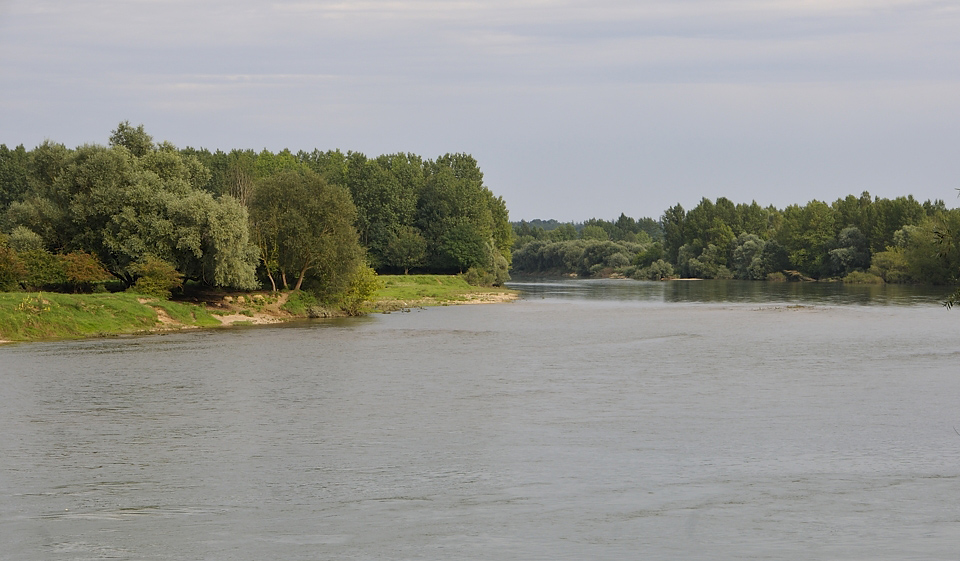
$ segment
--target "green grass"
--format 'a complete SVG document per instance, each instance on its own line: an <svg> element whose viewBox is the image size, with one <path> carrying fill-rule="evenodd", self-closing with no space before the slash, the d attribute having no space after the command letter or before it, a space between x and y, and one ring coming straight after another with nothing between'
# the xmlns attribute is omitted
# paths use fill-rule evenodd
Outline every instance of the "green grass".
<svg viewBox="0 0 960 561"><path fill-rule="evenodd" d="M208 311L204 308L196 305L156 299L147 303L146 305L163 309L173 319L185 325L201 327L214 327L222 325L220 321L214 317L212 313Z"/></svg>
<svg viewBox="0 0 960 561"><path fill-rule="evenodd" d="M129 293L103 294L63 294L44 292L40 293L0 293L0 339L14 341L75 338L147 332L158 326L157 313L152 306L164 309L170 316L186 325L195 326L212 326L221 324L215 318L198 306L156 300L143 304L138 301L141 296Z"/></svg>
<svg viewBox="0 0 960 561"><path fill-rule="evenodd" d="M488 287L478 287L470 285L461 277L456 275L381 275L380 279L384 282L384 287L377 292L373 302L398 301L428 305L440 305L450 302L465 301L468 295L484 293L508 293L513 291L504 288Z"/></svg>

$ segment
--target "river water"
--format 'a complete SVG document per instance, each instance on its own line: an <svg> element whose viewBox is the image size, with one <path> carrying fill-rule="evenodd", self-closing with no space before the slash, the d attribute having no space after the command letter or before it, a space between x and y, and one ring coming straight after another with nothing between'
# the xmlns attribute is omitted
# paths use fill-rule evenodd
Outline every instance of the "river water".
<svg viewBox="0 0 960 561"><path fill-rule="evenodd" d="M702 282L569 281L518 284L525 298L512 304L437 308L355 319L141 337L0 346L0 559L287 560L342 559L872 559L958 559L960 538L960 313L938 305L943 293L900 287Z"/></svg>

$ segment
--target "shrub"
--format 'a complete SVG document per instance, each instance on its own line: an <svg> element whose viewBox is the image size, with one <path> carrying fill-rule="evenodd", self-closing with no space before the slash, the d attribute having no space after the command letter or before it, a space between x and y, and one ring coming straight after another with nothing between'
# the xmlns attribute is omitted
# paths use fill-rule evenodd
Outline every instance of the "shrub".
<svg viewBox="0 0 960 561"><path fill-rule="evenodd" d="M306 316L310 308L316 307L318 303L316 298L312 293L301 291L292 291L282 308L292 314L298 316Z"/></svg>
<svg viewBox="0 0 960 561"><path fill-rule="evenodd" d="M766 276L766 280L772 282L786 282L787 280L786 275L782 272L771 272Z"/></svg>
<svg viewBox="0 0 960 561"><path fill-rule="evenodd" d="M662 259L657 259L648 266L636 270L632 278L640 280L666 280L674 277L674 270L671 264Z"/></svg>
<svg viewBox="0 0 960 561"><path fill-rule="evenodd" d="M111 279L111 275L107 272L95 256L81 251L60 256L63 263L66 276L66 283L76 292L93 292L96 285Z"/></svg>
<svg viewBox="0 0 960 561"><path fill-rule="evenodd" d="M44 243L42 237L25 226L20 225L16 227L11 231L8 242L9 247L18 252L23 252L44 249Z"/></svg>
<svg viewBox="0 0 960 561"><path fill-rule="evenodd" d="M157 258L150 256L133 267L134 272L140 276L131 289L134 292L163 299L169 299L172 291L182 285L182 276L172 264Z"/></svg>
<svg viewBox="0 0 960 561"><path fill-rule="evenodd" d="M479 267L471 267L467 272L462 275L462 278L469 284L473 286L489 286L493 285L495 279L494 275Z"/></svg>
<svg viewBox="0 0 960 561"><path fill-rule="evenodd" d="M859 271L852 271L842 279L844 283L863 284L883 284L884 280L879 276L871 273Z"/></svg>
<svg viewBox="0 0 960 561"><path fill-rule="evenodd" d="M67 282L67 278L63 261L56 255L42 249L36 249L19 253L19 258L26 271L21 281L28 290L36 290L58 288Z"/></svg>
<svg viewBox="0 0 960 561"><path fill-rule="evenodd" d="M341 309L349 315L359 315L364 302L371 300L373 296L379 289L383 287L383 283L372 268L364 266L357 269L352 277L349 285L347 289L341 297Z"/></svg>
<svg viewBox="0 0 960 561"><path fill-rule="evenodd" d="M9 291L16 290L19 286L20 282L26 274L26 270L17 253L12 249L4 245L2 239L0 239L0 291Z"/></svg>

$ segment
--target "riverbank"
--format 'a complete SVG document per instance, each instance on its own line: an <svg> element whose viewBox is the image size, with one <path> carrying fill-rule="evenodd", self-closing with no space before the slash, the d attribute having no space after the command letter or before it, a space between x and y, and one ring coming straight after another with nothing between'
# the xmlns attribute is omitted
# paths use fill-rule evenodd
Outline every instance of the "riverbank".
<svg viewBox="0 0 960 561"><path fill-rule="evenodd" d="M373 302L369 304L368 312L388 312L419 307L477 304L509 302L518 299L519 292L503 287L478 287L468 284L462 277L454 275L386 275L381 277L385 285L377 292Z"/></svg>
<svg viewBox="0 0 960 561"><path fill-rule="evenodd" d="M267 325L306 317L346 317L345 313L336 309L287 305L290 293L213 293L193 295L189 301L168 301L127 293L101 294L64 294L43 292L39 293L0 293L0 343L159 333L191 329L249 325ZM503 288L475 287L467 284L461 277L442 275L381 276L384 285L363 310L369 313L385 313L419 307L506 302L517 298L517 292Z"/></svg>

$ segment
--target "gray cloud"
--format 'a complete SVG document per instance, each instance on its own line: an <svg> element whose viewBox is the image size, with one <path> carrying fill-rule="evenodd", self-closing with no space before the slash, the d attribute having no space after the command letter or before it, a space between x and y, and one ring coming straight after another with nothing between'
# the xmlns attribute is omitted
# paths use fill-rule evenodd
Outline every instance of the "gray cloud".
<svg viewBox="0 0 960 561"><path fill-rule="evenodd" d="M155 136L183 145L229 148L353 149L371 153L411 151L430 157L449 151L471 151L483 166L489 187L506 198L514 218L655 215L678 201L689 207L703 195L782 205L867 191L884 196L912 193L921 198L950 198L960 167L955 156L960 145L960 111L955 104L960 88L960 5L942 1L840 0L503 1L475 2L442 1L290 2L142 0L24 1L0 2L0 142L33 146L47 137L70 145L103 140L120 119L144 123Z"/></svg>

